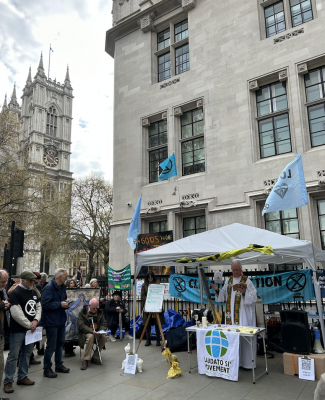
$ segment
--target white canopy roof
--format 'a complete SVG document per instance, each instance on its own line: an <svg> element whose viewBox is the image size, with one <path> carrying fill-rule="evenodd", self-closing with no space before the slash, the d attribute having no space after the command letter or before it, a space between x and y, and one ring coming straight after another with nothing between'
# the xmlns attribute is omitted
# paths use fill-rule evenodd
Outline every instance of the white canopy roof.
<svg viewBox="0 0 325 400"><path fill-rule="evenodd" d="M175 261L185 257L195 259L220 253L236 249L245 248L251 244L255 244L263 246L271 246L274 251L274 256L266 255L262 253L250 251L235 257L244 265L247 264L266 263L275 264L307 262L312 269L315 269L313 244L308 241L295 239L265 230L236 223L230 225L191 236L142 253L137 253L137 264L135 274L137 276L142 266L183 266L183 263L178 263ZM199 264L205 265L231 265L233 259L229 259L218 263L211 261L206 261ZM317 250L316 261L325 261L325 252L315 248ZM191 263L190 266L197 266L199 263Z"/></svg>

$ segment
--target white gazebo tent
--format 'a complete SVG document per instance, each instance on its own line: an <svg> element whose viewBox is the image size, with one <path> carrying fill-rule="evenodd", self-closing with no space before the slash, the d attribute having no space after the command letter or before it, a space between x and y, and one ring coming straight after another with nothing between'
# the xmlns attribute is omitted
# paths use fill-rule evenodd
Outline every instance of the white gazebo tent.
<svg viewBox="0 0 325 400"><path fill-rule="evenodd" d="M313 272L313 281L315 290L317 307L319 312L322 331L323 342L325 343L325 337L324 322L322 316L321 292L316 277L316 266L315 261L321 262L325 267L325 251L315 248L310 241L295 239L265 230L236 223L230 225L191 236L142 253L137 254L135 258L135 279L140 271L142 266L182 266L185 264L175 262L185 257L193 259L214 255L219 253L242 248L247 248L250 244L254 244L264 246L271 246L274 251L274 255L268 255L258 252L249 251L238 256L235 258L240 261L242 265L255 264L276 264L299 263L305 262ZM231 265L234 259L229 259L218 263L211 261L206 261L198 263L192 262L189 266L196 266L200 265L207 266Z"/></svg>

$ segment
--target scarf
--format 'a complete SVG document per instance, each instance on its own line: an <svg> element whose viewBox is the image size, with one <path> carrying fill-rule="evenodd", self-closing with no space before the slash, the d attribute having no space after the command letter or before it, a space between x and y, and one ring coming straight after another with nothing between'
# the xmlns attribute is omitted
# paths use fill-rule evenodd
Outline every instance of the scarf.
<svg viewBox="0 0 325 400"><path fill-rule="evenodd" d="M87 314L90 325L90 326L93 330L93 327L91 319L92 317L94 324L94 330L97 331L98 331L98 320L97 316L98 318L97 312L94 314L90 313L88 309L87 310Z"/></svg>
<svg viewBox="0 0 325 400"><path fill-rule="evenodd" d="M227 326L232 324L231 311L231 304L232 290L233 274L229 279L227 288L227 292L226 313L226 322ZM239 317L241 298L241 293L237 292L235 297L234 308L234 324L239 325ZM248 278L244 275L243 276L242 274L240 283L246 283L246 282Z"/></svg>

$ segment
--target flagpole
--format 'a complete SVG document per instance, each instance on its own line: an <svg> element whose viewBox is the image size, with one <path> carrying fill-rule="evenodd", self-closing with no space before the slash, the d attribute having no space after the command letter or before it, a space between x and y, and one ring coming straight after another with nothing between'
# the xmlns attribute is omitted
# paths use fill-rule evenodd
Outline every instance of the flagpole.
<svg viewBox="0 0 325 400"><path fill-rule="evenodd" d="M49 54L49 59L48 74L48 80L50 77L50 61L51 49L51 45L50 43Z"/></svg>
<svg viewBox="0 0 325 400"><path fill-rule="evenodd" d="M137 236L136 243L136 247L134 253L134 270L133 289L133 354L135 354L136 345L135 341L136 337L136 297L137 295L136 290L137 286L136 284L137 280L136 279L137 259L137 250L138 238L138 234Z"/></svg>

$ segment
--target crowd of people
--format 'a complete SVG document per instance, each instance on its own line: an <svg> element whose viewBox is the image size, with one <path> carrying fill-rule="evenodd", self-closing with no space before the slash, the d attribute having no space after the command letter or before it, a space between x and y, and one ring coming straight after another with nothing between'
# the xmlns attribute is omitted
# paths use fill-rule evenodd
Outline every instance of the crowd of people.
<svg viewBox="0 0 325 400"><path fill-rule="evenodd" d="M67 312L71 304L67 295L67 289L76 289L80 286L76 278L67 280L68 272L64 269L58 269L51 281L47 282L48 276L44 273L40 273L36 271L23 271L20 276L20 281L12 285L7 292L8 275L6 271L0 269L0 386L4 374L4 393L14 393L14 376L18 367L16 384L27 386L35 385L34 381L28 378L28 370L30 365L42 363L36 360L33 353L34 345L36 345L39 355L44 355L43 368L43 376L49 378L56 378L61 373L69 373L70 369L64 366L63 359L63 348L65 348L65 356L75 355L72 343L66 341ZM110 340L116 342L115 335L120 323L125 327L125 338L133 339L129 333L130 327L130 321L126 316L127 310L119 292L114 292L110 301L101 296L91 298L89 302L84 303L77 315L76 321L78 344L84 352L80 370L87 370L89 361L96 365L101 364L100 352L104 348L108 329L111 330ZM26 331L34 332L38 326L43 328L43 339L37 343L25 344ZM5 343L5 332L10 332L8 356L5 365L3 355ZM89 288L99 288L97 279L92 279L89 284ZM96 348L93 352L93 343L96 343ZM52 364L52 358L54 354L54 368Z"/></svg>

